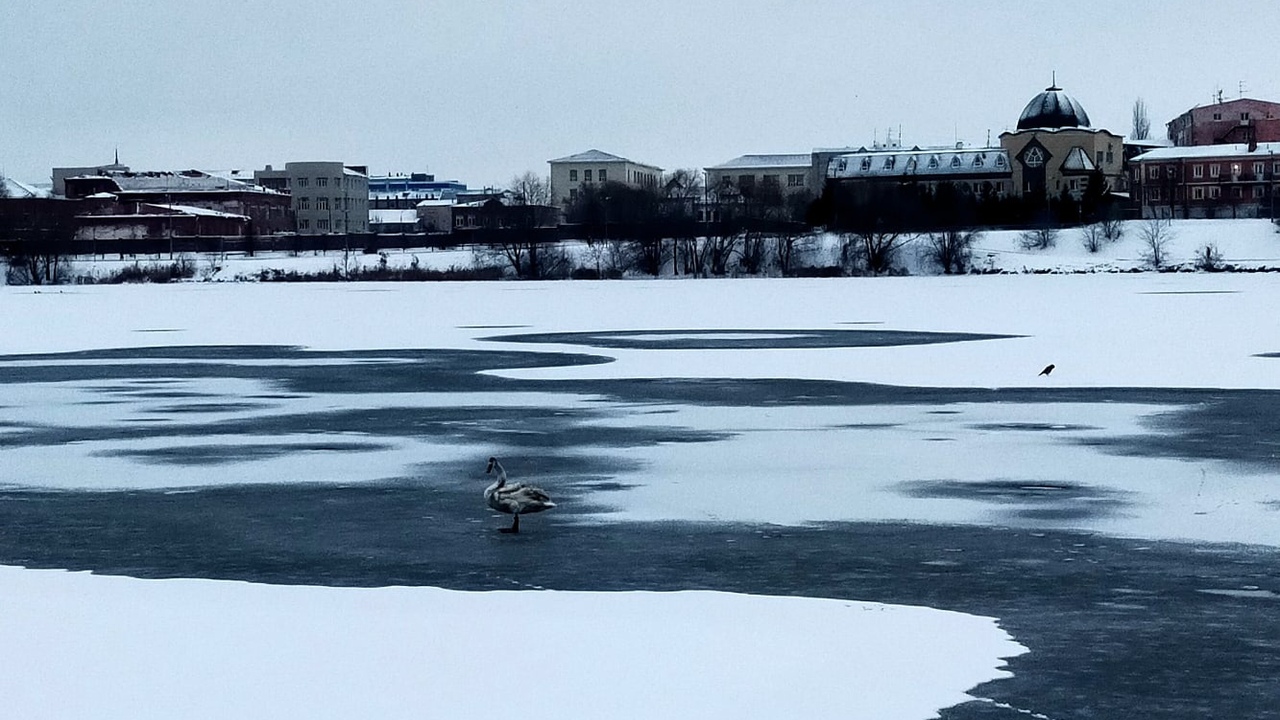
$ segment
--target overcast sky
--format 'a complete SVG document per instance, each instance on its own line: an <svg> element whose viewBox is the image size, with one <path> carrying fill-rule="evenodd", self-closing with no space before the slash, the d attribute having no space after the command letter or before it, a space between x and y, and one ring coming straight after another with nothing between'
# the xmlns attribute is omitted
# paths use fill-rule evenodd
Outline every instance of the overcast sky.
<svg viewBox="0 0 1280 720"><path fill-rule="evenodd" d="M942 0L633 0L581 2L526 0L240 2L0 0L0 170L22 181L47 182L51 166L109 163L115 148L133 169L251 169L303 160L336 160L368 166L373 174L426 171L475 186L503 184L525 170L547 173L546 160L594 148L668 168L710 166L749 152L807 152L816 147L864 145L900 129L904 144L984 143L1014 125L1024 105L1057 74L1058 84L1083 104L1094 124L1127 135L1134 98L1147 100L1154 134L1163 135L1164 123L1194 105L1210 103L1216 90L1280 101L1280 2L1269 0L1132 1Z"/></svg>

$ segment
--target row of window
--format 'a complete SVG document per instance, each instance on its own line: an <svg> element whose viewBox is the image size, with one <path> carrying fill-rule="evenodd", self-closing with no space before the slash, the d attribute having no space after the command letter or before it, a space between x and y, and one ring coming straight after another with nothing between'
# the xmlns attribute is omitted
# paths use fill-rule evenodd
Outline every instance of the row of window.
<svg viewBox="0 0 1280 720"><path fill-rule="evenodd" d="M344 178L334 177L331 184L335 187L342 187L345 178L347 188L355 185L355 178L349 177ZM318 177L314 179L315 187L330 187L330 177ZM309 187L311 183L312 179L307 177L300 177L296 179L296 187Z"/></svg>
<svg viewBox="0 0 1280 720"><path fill-rule="evenodd" d="M323 211L332 209L335 210L351 210L354 203L358 211L363 203L360 198L343 197L336 197L331 199L326 197L314 198L315 210ZM304 196L296 197L296 209L302 211L308 211L312 209L312 198Z"/></svg>
<svg viewBox="0 0 1280 720"><path fill-rule="evenodd" d="M335 219L331 221L328 219L322 219L316 220L313 229L312 221L308 219L299 219L298 224L299 230L309 230L314 229L326 231L332 230L339 231L343 231L343 221L340 219Z"/></svg>
<svg viewBox="0 0 1280 720"><path fill-rule="evenodd" d="M603 168L597 170L596 176L601 184L608 181L607 170ZM588 183L593 182L593 169L583 169L583 181ZM578 169L569 169L569 178L571 182L578 182Z"/></svg>
<svg viewBox="0 0 1280 720"><path fill-rule="evenodd" d="M1224 164L1216 163L1211 163L1207 164L1208 178L1217 178L1221 176L1222 169ZM1149 165L1146 179L1155 180L1162 178L1161 165ZM1206 164L1191 165L1191 173L1193 179L1205 178ZM1257 161L1252 163L1252 172L1255 177L1260 177L1264 175L1266 168L1265 162ZM1238 162L1227 164L1231 176L1239 176L1243 169L1243 164ZM1172 178L1176 177L1176 165L1165 165L1163 172L1163 177ZM1273 174L1280 175L1280 162L1274 162L1272 169Z"/></svg>
<svg viewBox="0 0 1280 720"><path fill-rule="evenodd" d="M1222 197L1222 188L1218 186L1194 186L1190 188L1191 200L1219 199ZM1160 201L1165 198L1160 187L1148 187L1146 193L1148 201ZM1252 187L1250 195L1253 199L1262 199L1267 197L1265 186L1260 185ZM1244 188L1239 186L1230 187L1230 198L1241 199L1245 198ZM1178 188L1179 192L1172 193L1168 199L1180 199L1185 196Z"/></svg>

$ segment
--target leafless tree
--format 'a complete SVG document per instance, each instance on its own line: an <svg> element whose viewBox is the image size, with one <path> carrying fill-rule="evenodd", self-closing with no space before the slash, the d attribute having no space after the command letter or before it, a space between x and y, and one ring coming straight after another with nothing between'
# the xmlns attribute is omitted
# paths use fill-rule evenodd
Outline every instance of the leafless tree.
<svg viewBox="0 0 1280 720"><path fill-rule="evenodd" d="M549 205L551 201L551 192L549 180L531 171L526 172L513 178L508 188L512 194L512 201L518 205Z"/></svg>
<svg viewBox="0 0 1280 720"><path fill-rule="evenodd" d="M1217 271L1222 269L1223 257L1218 247L1213 243L1207 243L1199 248L1196 252L1195 264L1198 269L1209 272Z"/></svg>
<svg viewBox="0 0 1280 720"><path fill-rule="evenodd" d="M893 269L894 264L901 249L911 242L915 236L903 232L874 229L868 229L848 235L842 248L842 260L846 265L855 264L870 274L878 275L886 273Z"/></svg>
<svg viewBox="0 0 1280 720"><path fill-rule="evenodd" d="M1045 224L1020 233L1019 242L1022 248L1028 250L1044 250L1056 245L1060 233L1057 228L1051 225Z"/></svg>
<svg viewBox="0 0 1280 720"><path fill-rule="evenodd" d="M1117 242L1122 238L1124 231L1124 224L1122 219L1120 210L1114 206L1100 222L1104 238L1111 242Z"/></svg>
<svg viewBox="0 0 1280 720"><path fill-rule="evenodd" d="M925 259L936 265L946 274L964 274L970 265L972 254L972 246L981 239L981 232L957 228L952 228L928 234L925 238L923 252Z"/></svg>
<svg viewBox="0 0 1280 720"><path fill-rule="evenodd" d="M1144 99L1140 97L1135 100L1132 110L1132 120L1131 139L1138 140L1145 140L1149 138L1150 130L1150 121L1146 105Z"/></svg>
<svg viewBox="0 0 1280 720"><path fill-rule="evenodd" d="M1152 218L1143 223L1139 231L1143 247L1143 259L1157 271L1167 265L1169 260L1168 247L1174 235L1171 220L1164 218Z"/></svg>
<svg viewBox="0 0 1280 720"><path fill-rule="evenodd" d="M1101 223L1094 223L1080 227L1080 238L1082 244L1089 253L1097 253L1107 240L1104 230Z"/></svg>

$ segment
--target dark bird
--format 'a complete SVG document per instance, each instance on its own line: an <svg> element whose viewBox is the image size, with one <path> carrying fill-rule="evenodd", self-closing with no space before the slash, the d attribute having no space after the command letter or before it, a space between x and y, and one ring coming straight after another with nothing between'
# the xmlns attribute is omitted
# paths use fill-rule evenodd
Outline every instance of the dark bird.
<svg viewBox="0 0 1280 720"><path fill-rule="evenodd" d="M1055 368L1055 364L1048 364L1039 374L1039 376L1048 376Z"/></svg>
<svg viewBox="0 0 1280 720"><path fill-rule="evenodd" d="M550 499L546 492L539 488L519 483L509 484L505 470L499 461L494 457L489 457L486 474L497 471L497 480L486 488L484 495L488 505L496 511L513 515L513 523L510 528L501 528L502 533L519 533L520 515L541 512L557 506Z"/></svg>

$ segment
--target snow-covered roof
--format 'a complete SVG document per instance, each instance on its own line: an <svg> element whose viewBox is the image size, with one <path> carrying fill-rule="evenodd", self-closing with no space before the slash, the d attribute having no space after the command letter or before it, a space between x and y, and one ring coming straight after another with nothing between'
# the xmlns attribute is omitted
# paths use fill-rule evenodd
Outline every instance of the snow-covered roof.
<svg viewBox="0 0 1280 720"><path fill-rule="evenodd" d="M614 162L624 162L660 170L655 166L644 163L637 162L626 158L601 151L596 149L592 149L587 151L548 161L551 163L591 163Z"/></svg>
<svg viewBox="0 0 1280 720"><path fill-rule="evenodd" d="M813 160L811 154L805 153L791 153L789 154L751 154L743 155L718 165L708 167L707 170L728 170L732 169L801 167L808 168Z"/></svg>
<svg viewBox="0 0 1280 720"><path fill-rule="evenodd" d="M369 224L412 224L417 222L418 218L416 210L412 209L369 209Z"/></svg>
<svg viewBox="0 0 1280 720"><path fill-rule="evenodd" d="M1096 166L1088 154L1083 148L1076 146L1069 151L1061 166L1064 171L1085 172L1089 172L1095 170Z"/></svg>
<svg viewBox="0 0 1280 720"><path fill-rule="evenodd" d="M228 174L206 172L192 169L181 171L112 172L98 175L82 175L67 180L102 179L113 181L121 192L179 192L202 191L238 191L283 194L252 183L252 179L245 180L237 179L229 174L240 171L224 171Z"/></svg>
<svg viewBox="0 0 1280 720"><path fill-rule="evenodd" d="M456 203L456 200L452 199L427 199L416 203L416 207L447 207Z"/></svg>
<svg viewBox="0 0 1280 720"><path fill-rule="evenodd" d="M1167 139L1154 138L1136 139L1128 137L1123 137L1123 144L1137 147L1158 148L1171 146Z"/></svg>
<svg viewBox="0 0 1280 720"><path fill-rule="evenodd" d="M1011 173L1007 152L1000 148L914 148L908 149L895 148L845 154L832 158L828 164L827 177L841 179L878 177L982 175L1002 175Z"/></svg>
<svg viewBox="0 0 1280 720"><path fill-rule="evenodd" d="M187 215L207 217L218 217L223 218L249 220L248 216L220 211L188 205L178 204L148 204L149 206Z"/></svg>
<svg viewBox="0 0 1280 720"><path fill-rule="evenodd" d="M50 192L7 177L0 177L0 184L2 182L6 191L5 196L12 198L45 198L50 196Z"/></svg>
<svg viewBox="0 0 1280 720"><path fill-rule="evenodd" d="M1267 158L1273 156L1280 156L1280 142L1269 142L1267 143L1258 143L1256 149L1251 151L1248 144L1242 143L1215 145L1166 147L1148 151L1133 158L1133 162L1158 161L1203 158Z"/></svg>
<svg viewBox="0 0 1280 720"><path fill-rule="evenodd" d="M108 199L113 200L117 198L116 194L108 192L100 192L88 195L85 199L101 199L106 200Z"/></svg>

